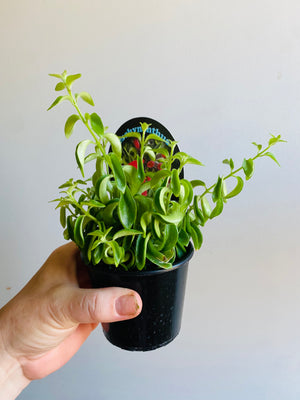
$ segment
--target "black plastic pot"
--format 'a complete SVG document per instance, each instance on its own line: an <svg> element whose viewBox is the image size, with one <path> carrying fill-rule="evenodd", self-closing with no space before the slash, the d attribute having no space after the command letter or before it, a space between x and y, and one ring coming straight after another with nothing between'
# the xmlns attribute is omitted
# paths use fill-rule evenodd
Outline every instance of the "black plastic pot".
<svg viewBox="0 0 300 400"><path fill-rule="evenodd" d="M113 344L123 349L134 351L149 351L163 346L169 343L177 336L180 331L187 275L188 265L194 251L190 243L187 253L184 258L174 263L173 268L166 270L162 269L141 271L128 272L118 269L109 270L108 267L100 264L96 266L88 265L93 288L113 287L113 286L130 288L138 292L142 298L143 306L141 314L137 317L130 320L110 323L105 325L104 333L107 339Z"/></svg>

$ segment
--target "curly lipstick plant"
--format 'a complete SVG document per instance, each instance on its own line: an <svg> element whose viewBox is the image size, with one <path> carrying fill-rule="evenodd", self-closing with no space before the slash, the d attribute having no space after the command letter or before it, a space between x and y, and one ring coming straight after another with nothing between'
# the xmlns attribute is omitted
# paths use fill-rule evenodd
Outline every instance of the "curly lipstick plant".
<svg viewBox="0 0 300 400"><path fill-rule="evenodd" d="M54 200L60 210L60 222L64 229L64 238L73 240L80 249L85 262L95 265L102 263L127 270L151 268L155 266L162 268L170 268L175 259L183 257L191 240L196 250L200 248L203 240L202 229L207 221L220 215L226 202L237 195L243 190L244 181L252 178L255 160L267 157L278 163L270 148L283 141L280 135L271 137L265 147L253 142L256 148L256 154L252 157L244 159L241 166L236 169L232 158L222 161L229 166L229 173L224 176L219 176L214 184L208 185L202 180L189 180L182 178L181 170L188 164L195 164L201 167L201 162L185 153L174 151L177 142L167 141L151 132L149 125L141 121L141 131L126 133L122 138L132 140L135 148L134 159L128 159L128 153L124 153L121 140L116 134L107 132L98 113L84 113L79 106L81 99L92 107L95 103L88 92L72 93L73 82L82 74L68 75L66 71L61 74L49 74L59 79L55 91L65 91L64 95L57 97L48 110L64 101L70 101L76 112L67 119L64 129L66 138L70 137L77 122L82 122L91 137L78 143L75 154L77 164L83 179L70 179L59 187L61 196ZM95 161L95 170L91 177L85 178L84 171L85 164ZM225 185L228 180L235 181L235 187L228 193Z"/></svg>

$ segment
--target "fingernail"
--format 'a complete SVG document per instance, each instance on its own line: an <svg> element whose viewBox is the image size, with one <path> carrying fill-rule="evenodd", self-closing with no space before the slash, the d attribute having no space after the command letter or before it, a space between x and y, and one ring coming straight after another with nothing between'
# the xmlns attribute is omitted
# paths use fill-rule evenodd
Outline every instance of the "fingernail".
<svg viewBox="0 0 300 400"><path fill-rule="evenodd" d="M118 298L117 297L115 304L115 308L118 314L122 316L129 315L134 315L138 312L139 306L134 295L124 295Z"/></svg>

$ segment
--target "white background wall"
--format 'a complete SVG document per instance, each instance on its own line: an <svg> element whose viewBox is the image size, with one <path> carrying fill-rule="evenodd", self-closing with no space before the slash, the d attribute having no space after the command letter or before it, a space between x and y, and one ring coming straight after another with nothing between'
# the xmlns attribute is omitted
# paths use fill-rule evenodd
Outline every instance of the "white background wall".
<svg viewBox="0 0 300 400"><path fill-rule="evenodd" d="M47 76L49 72L61 72L65 68L71 73L83 72L83 76L76 90L87 90L94 96L97 111L113 131L131 117L144 115L160 120L180 142L180 148L203 160L206 168L192 168L189 175L213 182L218 174L227 171L220 161L229 156L238 162L255 152L252 141L265 142L270 134L283 134L289 143L274 149L283 167L279 168L269 159L260 160L256 166L256 174L239 197L231 200L221 216L206 226L204 246L191 263L181 335L166 348L144 354L122 351L107 344L99 328L67 366L43 380L32 384L20 396L21 400L137 399L270 400L298 400L300 395L300 341L299 200L300 24L300 3L296 0L159 0L111 0L106 2L98 0L12 0L0 3L0 40L1 58L0 93L1 231L0 306L9 300L37 270L52 250L63 242L57 214L48 201L56 197L58 185L73 175L75 169L74 148L81 137L79 131L68 141L64 138L63 125L71 110L67 103L49 113L45 111L54 98L54 79Z"/></svg>

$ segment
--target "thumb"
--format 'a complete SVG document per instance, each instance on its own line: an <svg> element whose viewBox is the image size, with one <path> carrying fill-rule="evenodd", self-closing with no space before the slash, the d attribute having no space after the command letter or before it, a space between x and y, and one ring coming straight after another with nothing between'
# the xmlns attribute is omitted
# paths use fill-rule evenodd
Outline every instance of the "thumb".
<svg viewBox="0 0 300 400"><path fill-rule="evenodd" d="M60 294L56 298L56 304L60 304L57 310L56 317L65 325L69 325L69 323L88 323L111 322L119 321L134 318L141 312L142 306L142 301L138 293L129 289L114 287L98 289L82 289L74 287L63 287Z"/></svg>

